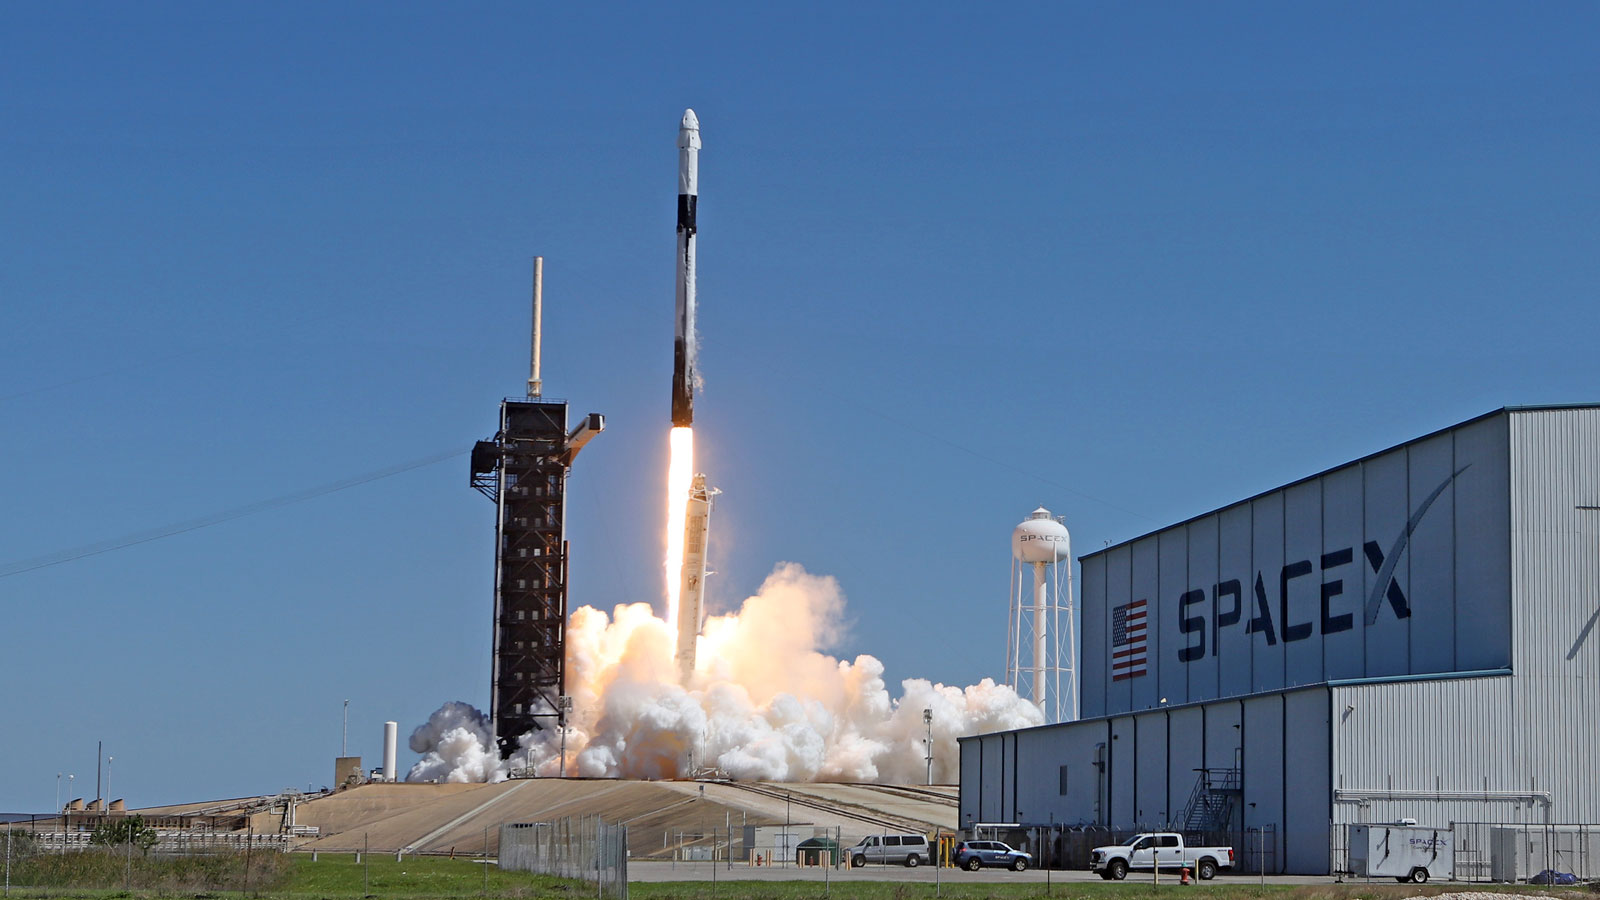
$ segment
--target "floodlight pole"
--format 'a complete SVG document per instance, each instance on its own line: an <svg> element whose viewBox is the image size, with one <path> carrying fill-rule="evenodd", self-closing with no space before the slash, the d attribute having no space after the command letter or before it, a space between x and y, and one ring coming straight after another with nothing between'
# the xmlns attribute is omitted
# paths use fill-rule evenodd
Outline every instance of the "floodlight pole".
<svg viewBox="0 0 1600 900"><path fill-rule="evenodd" d="M560 777L566 777L566 739L570 729L567 723L567 716L573 708L573 698L569 695L560 695L558 699L558 719L561 738L561 766ZM529 382L536 385L537 373L537 363L535 363L535 380ZM542 256L538 260L538 264L542 269Z"/></svg>

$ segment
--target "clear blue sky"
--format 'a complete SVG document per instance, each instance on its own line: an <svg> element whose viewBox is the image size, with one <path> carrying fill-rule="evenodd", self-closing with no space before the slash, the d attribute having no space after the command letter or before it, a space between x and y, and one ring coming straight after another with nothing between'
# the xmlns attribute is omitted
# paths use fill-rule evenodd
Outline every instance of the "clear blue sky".
<svg viewBox="0 0 1600 900"><path fill-rule="evenodd" d="M0 16L0 566L248 504L459 447L493 433L498 399L522 389L531 255L547 256L547 391L609 418L573 473L569 520L574 604L659 599L663 469L669 393L676 123L686 105L701 116L702 467L720 487L712 604L737 602L781 559L840 578L854 623L838 654L876 653L896 679L918 675L960 684L1001 673L1010 527L1040 502L1066 516L1080 551L1119 540L1507 403L1600 400L1600 56L1600 12L1593 4L901 4L589 6L345 4L8 4ZM49 810L58 771L92 797L96 739L116 758L113 791L139 805L326 784L340 741L340 702L351 699L351 751L375 759L383 719L409 730L446 699L487 704L493 514L457 459L237 521L1 580L1 811Z"/></svg>

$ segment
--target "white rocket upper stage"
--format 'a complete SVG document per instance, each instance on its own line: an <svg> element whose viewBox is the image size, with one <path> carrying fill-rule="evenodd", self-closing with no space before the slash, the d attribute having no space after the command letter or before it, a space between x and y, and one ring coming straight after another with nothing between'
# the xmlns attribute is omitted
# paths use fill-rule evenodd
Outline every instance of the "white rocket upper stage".
<svg viewBox="0 0 1600 900"><path fill-rule="evenodd" d="M701 145L698 119L692 109L687 109L681 120L677 144L679 151L679 184L677 226L677 276L675 313L674 372L672 391L672 424L677 427L688 427L693 425L693 397L697 381L695 371L697 348L695 283L696 277L695 245L697 228L698 156Z"/></svg>
<svg viewBox="0 0 1600 900"><path fill-rule="evenodd" d="M692 109L686 109L681 121L677 145L680 151L679 170L679 193L683 195L697 195L698 152L702 147L698 119Z"/></svg>

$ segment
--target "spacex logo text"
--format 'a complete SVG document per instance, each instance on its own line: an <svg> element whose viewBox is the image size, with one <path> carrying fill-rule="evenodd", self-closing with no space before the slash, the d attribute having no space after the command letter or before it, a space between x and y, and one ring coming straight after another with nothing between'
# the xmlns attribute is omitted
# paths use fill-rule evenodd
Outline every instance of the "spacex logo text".
<svg viewBox="0 0 1600 900"><path fill-rule="evenodd" d="M1345 593L1344 577L1324 581L1321 586L1320 619L1292 623L1289 611L1289 593L1291 580L1310 576L1315 571L1328 572L1353 563L1354 547L1320 555L1316 562L1306 559L1287 564L1278 572L1276 598L1276 623L1263 573L1256 573L1250 605L1252 615L1245 623L1245 633L1262 633L1268 645L1276 645L1280 639L1287 643L1304 640L1316 633L1329 634L1352 630L1354 617L1352 612L1335 612L1335 599ZM1213 585L1210 592L1212 603L1210 654L1216 655L1219 629L1237 625L1244 617L1246 605L1242 583L1235 579ZM1186 663L1203 658L1207 654L1206 619L1200 616L1186 616L1191 607L1208 599L1205 590L1189 590L1179 597L1179 632L1191 635L1190 644L1179 649L1177 658ZM1397 619L1410 617L1409 604L1401 588L1391 577L1385 595ZM1377 542L1366 542L1363 554L1374 573L1381 571L1386 557Z"/></svg>
<svg viewBox="0 0 1600 900"><path fill-rule="evenodd" d="M1354 629L1356 608L1363 609L1364 623L1374 625L1387 605L1397 620L1411 617L1411 609L1404 591L1394 577L1396 563L1431 505L1468 466L1464 466L1446 477L1417 507L1394 542L1387 550L1374 540L1360 546L1360 556L1375 576L1371 593L1363 603L1345 598L1347 580L1353 580L1359 593L1361 572L1356 566L1357 550L1354 546L1287 563L1277 571L1275 586L1267 572L1257 571L1251 585L1234 578L1214 584L1208 589L1187 589L1178 598L1178 631L1188 639L1177 651L1178 661L1186 663L1217 655L1221 629L1238 626L1242 622L1246 634L1261 634L1269 646L1306 640L1316 634L1333 634ZM1320 572L1320 615L1313 613L1299 622L1291 618L1290 585L1297 579L1309 578ZM1211 603L1209 622L1204 614L1192 615L1208 598Z"/></svg>

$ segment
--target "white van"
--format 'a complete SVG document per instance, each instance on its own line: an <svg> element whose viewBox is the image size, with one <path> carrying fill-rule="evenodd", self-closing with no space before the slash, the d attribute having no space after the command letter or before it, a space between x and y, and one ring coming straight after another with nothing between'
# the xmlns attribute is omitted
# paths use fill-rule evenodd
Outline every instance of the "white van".
<svg viewBox="0 0 1600 900"><path fill-rule="evenodd" d="M853 867L863 866L869 862L884 864L902 864L908 867L914 867L931 861L929 842L924 834L879 834L865 837L850 850L850 862Z"/></svg>

